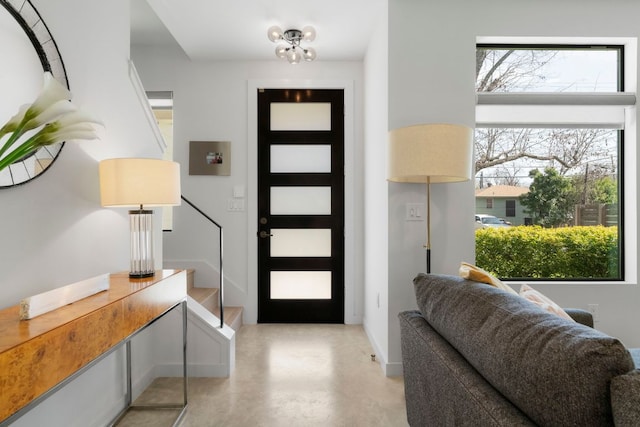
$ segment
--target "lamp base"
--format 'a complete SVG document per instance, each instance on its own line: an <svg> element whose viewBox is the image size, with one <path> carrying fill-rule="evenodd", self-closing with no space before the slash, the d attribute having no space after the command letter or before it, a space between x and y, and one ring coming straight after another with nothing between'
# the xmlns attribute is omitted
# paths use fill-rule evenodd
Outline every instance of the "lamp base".
<svg viewBox="0 0 640 427"><path fill-rule="evenodd" d="M153 277L155 274L155 272L140 273L134 272L130 272L129 275L130 278L140 278Z"/></svg>
<svg viewBox="0 0 640 427"><path fill-rule="evenodd" d="M154 266L153 243L153 211L142 209L129 211L131 238L131 247L130 270L129 277L136 278L150 277L154 275L155 270Z"/></svg>

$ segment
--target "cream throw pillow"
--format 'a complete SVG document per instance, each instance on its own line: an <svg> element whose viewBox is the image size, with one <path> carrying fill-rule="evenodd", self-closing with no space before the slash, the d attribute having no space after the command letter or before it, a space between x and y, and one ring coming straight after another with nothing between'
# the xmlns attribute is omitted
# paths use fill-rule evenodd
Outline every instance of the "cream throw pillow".
<svg viewBox="0 0 640 427"><path fill-rule="evenodd" d="M563 309L550 299L538 291L530 287L529 285L523 284L520 289L520 296L537 305L548 312L552 313L569 320L574 321Z"/></svg>
<svg viewBox="0 0 640 427"><path fill-rule="evenodd" d="M486 271L474 265L464 262L462 262L459 269L459 275L465 279L488 284L518 296L518 293L509 286L502 282L497 278Z"/></svg>

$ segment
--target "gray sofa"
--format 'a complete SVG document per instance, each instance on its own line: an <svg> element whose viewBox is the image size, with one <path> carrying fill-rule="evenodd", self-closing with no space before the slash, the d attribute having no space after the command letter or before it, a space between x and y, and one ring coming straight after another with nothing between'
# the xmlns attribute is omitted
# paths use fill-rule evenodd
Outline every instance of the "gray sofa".
<svg viewBox="0 0 640 427"><path fill-rule="evenodd" d="M485 284L469 281L456 276L430 275L420 274L414 281L418 310L399 313L408 422L412 426L605 426L609 425L640 426L640 371L636 371L633 357L618 340L582 324L572 322L549 313L522 298ZM589 313L577 311L568 314L581 313L581 321L589 323Z"/></svg>

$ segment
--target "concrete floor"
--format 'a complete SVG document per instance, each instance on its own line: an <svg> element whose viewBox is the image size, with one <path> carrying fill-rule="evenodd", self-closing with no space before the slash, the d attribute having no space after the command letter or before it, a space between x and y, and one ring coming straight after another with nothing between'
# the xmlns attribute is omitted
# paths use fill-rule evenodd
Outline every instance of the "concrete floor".
<svg viewBox="0 0 640 427"><path fill-rule="evenodd" d="M189 407L180 427L247 426L283 426L287 427L310 426L407 426L403 384L402 378L386 378L377 362L371 360L372 349L361 326L329 325L244 325L236 335L236 368L230 378L189 378ZM156 402L180 402L182 380L175 378L158 378L135 403ZM133 411L118 425L129 427L158 427L172 424L166 421L172 414L168 412L151 413Z"/></svg>

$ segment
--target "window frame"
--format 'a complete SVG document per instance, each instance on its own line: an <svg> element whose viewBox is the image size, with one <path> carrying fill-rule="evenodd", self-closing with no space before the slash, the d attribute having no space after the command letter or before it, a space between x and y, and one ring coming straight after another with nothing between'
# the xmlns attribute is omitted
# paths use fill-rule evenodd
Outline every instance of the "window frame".
<svg viewBox="0 0 640 427"><path fill-rule="evenodd" d="M637 206L637 200L635 180L637 166L635 160L635 142L636 138L635 117L629 110L636 112L636 98L634 92L625 92L625 88L631 87L635 89L638 83L634 80L627 81L628 70L635 71L637 66L636 50L637 41L629 39L613 39L603 42L583 43L585 38L580 38L581 44L566 38L549 38L543 43L537 42L531 43L529 38L477 37L476 48L499 49L537 49L570 50L594 48L612 48L618 50L618 92L543 93L539 92L476 92L477 106L534 105L556 106L581 105L591 106L606 105L626 106L624 115L623 128L618 131L618 168L619 183L618 194L619 224L618 232L620 253L619 258L620 277L611 279L564 279L541 278L506 279L515 282L530 281L564 283L588 282L615 283L636 283L637 268L632 261L632 255L637 249L637 227L627 227L627 222L638 220L635 214L630 220L626 215L628 206ZM532 127L543 128L532 119L529 124L522 122L520 126L515 126L511 123L503 127ZM499 127L496 122L490 126L483 126L476 123L476 127ZM573 123L566 128L578 128L583 127ZM626 155L629 147L633 147L631 156ZM629 73L633 79L637 79L636 73ZM631 130L628 135L624 132L627 128ZM631 59L632 65L626 64ZM627 183L631 184L629 189Z"/></svg>
<svg viewBox="0 0 640 427"><path fill-rule="evenodd" d="M574 51L579 50L618 50L619 54L618 81L618 86L617 93L625 92L625 45L617 43L591 43L587 44L557 43L476 43L476 49L487 49L492 48L497 49L540 50L570 50ZM506 93L541 93L539 92L503 92ZM579 93L598 93L596 92L576 92ZM490 93L488 92L480 92L477 94L484 93ZM491 92L494 93L504 93L502 92Z"/></svg>
<svg viewBox="0 0 640 427"><path fill-rule="evenodd" d="M493 209L493 198L491 197L487 197L486 200L486 209Z"/></svg>
<svg viewBox="0 0 640 427"><path fill-rule="evenodd" d="M505 217L516 217L516 208L517 206L516 199L506 199L505 202ZM509 205L512 204L512 206Z"/></svg>

